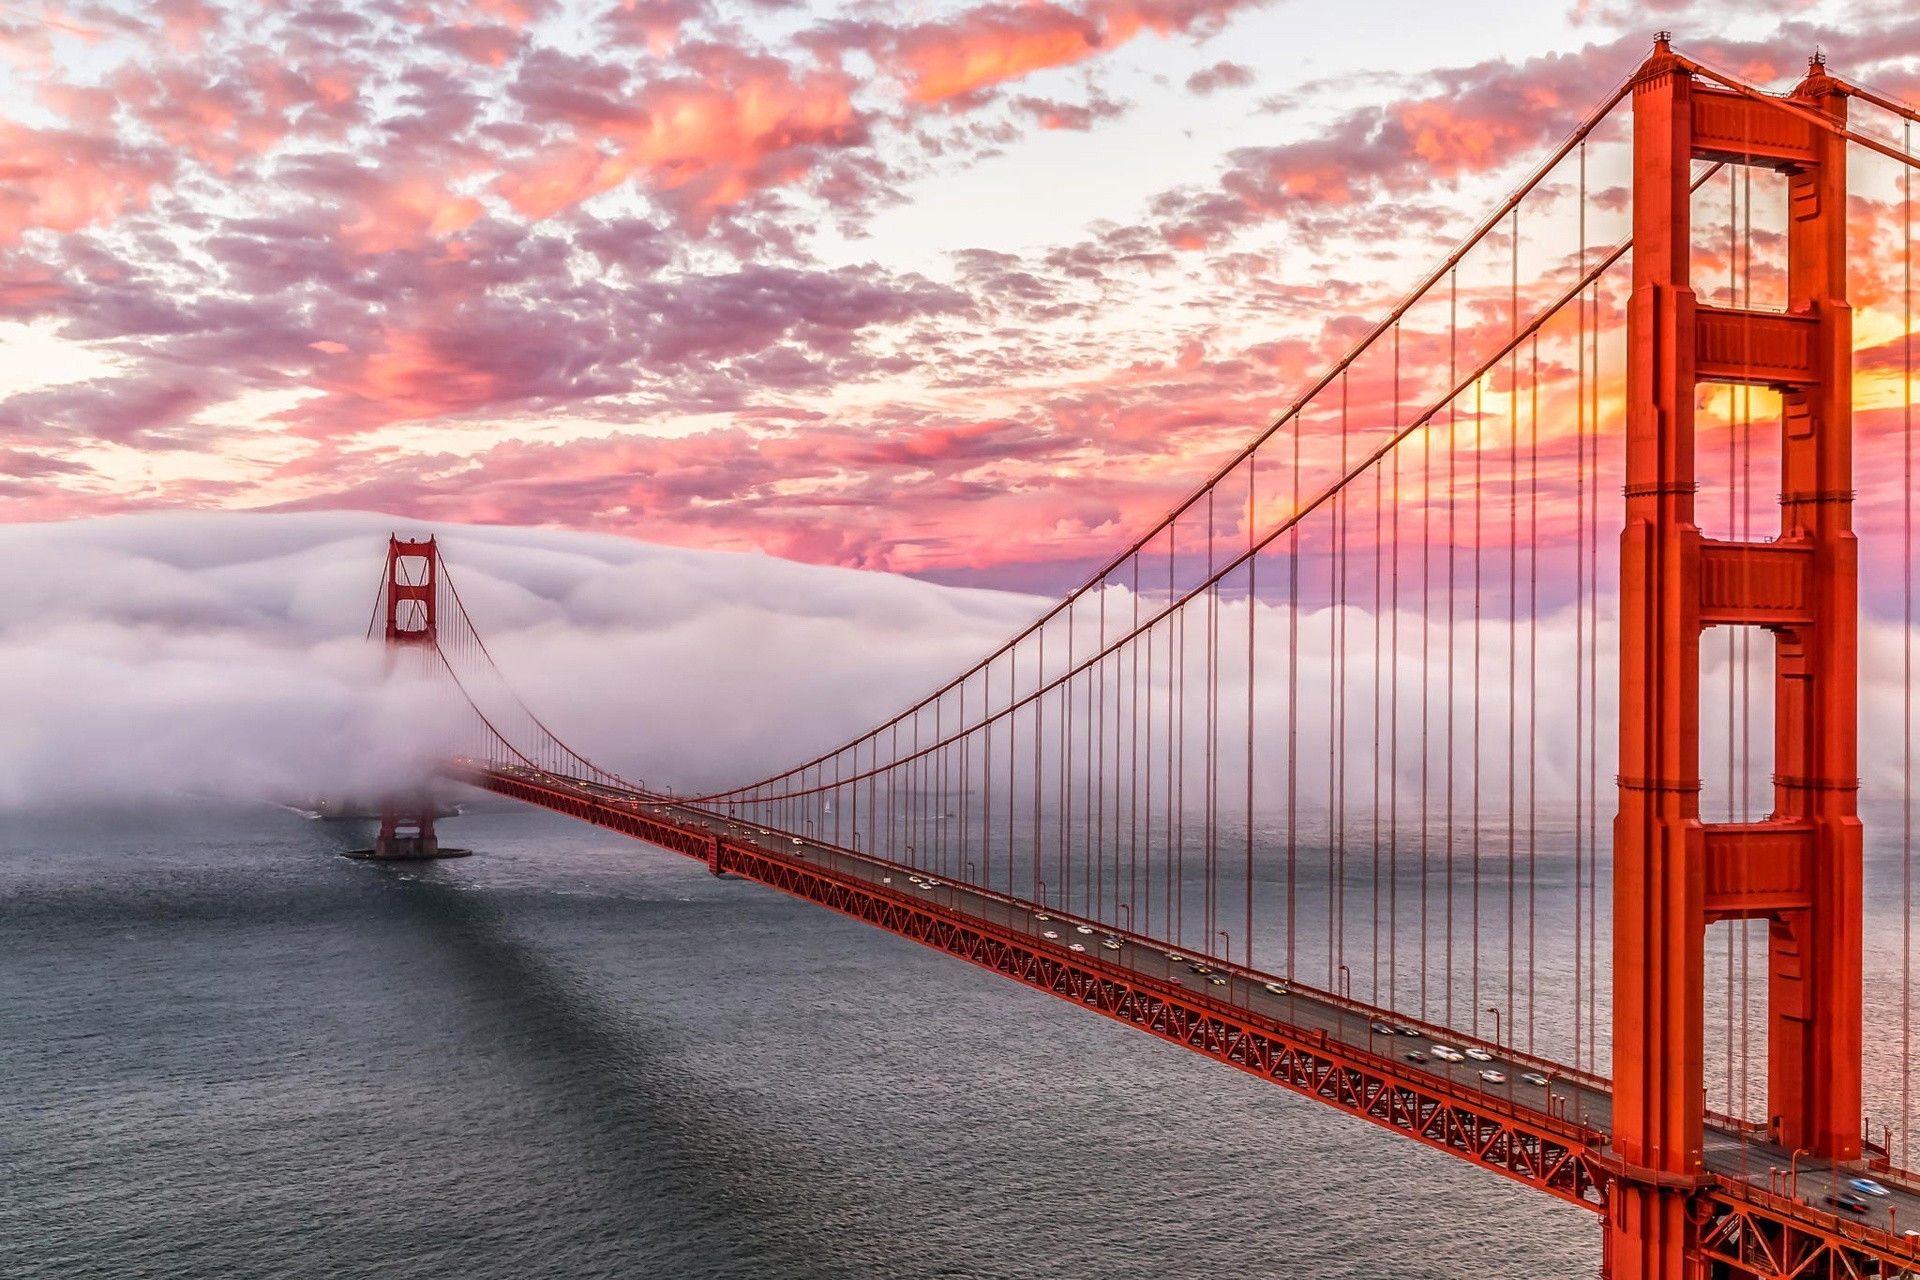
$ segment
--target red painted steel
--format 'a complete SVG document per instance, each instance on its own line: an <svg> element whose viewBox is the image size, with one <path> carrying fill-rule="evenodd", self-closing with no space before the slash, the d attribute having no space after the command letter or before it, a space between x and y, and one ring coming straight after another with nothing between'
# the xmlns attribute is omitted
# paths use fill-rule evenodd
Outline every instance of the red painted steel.
<svg viewBox="0 0 1920 1280"><path fill-rule="evenodd" d="M1693 396L1696 318L1689 259L1692 83L1663 41L1634 84L1634 244L1626 414L1626 527L1622 535L1619 808L1614 831L1614 1148L1621 1162L1621 1181L1608 1200L1606 1262L1615 1280L1681 1277L1697 1236L1688 1198L1703 1186L1704 911L1698 798L1698 601L1687 585L1697 581L1698 532L1693 520Z"/></svg>
<svg viewBox="0 0 1920 1280"><path fill-rule="evenodd" d="M1771 922L1768 1133L1779 1145L1842 1161L1860 1156L1861 831L1855 811L1855 546L1850 524L1850 328L1845 296L1845 139L1805 120L1808 106L1843 124L1846 99L1818 65L1793 93L1797 109L1701 85L1662 40L1634 83L1634 277L1628 324L1626 527L1622 536L1620 809L1615 832L1615 1146L1623 1165L1609 1214L1608 1263L1617 1280L1696 1274L1708 1242L1688 1200L1702 1187L1704 931L1710 919L1761 918ZM1699 655L1706 625L1764 626L1776 639L1776 800L1769 820L1715 829L1699 819ZM1788 313L1777 316L1698 307L1691 285L1689 184L1695 159L1780 168L1789 180ZM1710 380L1775 386L1784 397L1781 539L1768 546L1708 542L1694 515L1696 384Z"/></svg>

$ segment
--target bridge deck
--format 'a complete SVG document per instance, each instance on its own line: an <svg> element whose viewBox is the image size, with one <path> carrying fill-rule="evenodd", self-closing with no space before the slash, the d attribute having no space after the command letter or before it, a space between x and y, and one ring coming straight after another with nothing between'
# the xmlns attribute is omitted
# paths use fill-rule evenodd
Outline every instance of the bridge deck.
<svg viewBox="0 0 1920 1280"><path fill-rule="evenodd" d="M1619 1168L1607 1144L1612 1098L1606 1081L1271 975L1177 952L1160 942L969 884L953 882L874 856L734 819L692 805L528 768L459 762L447 771L456 779L607 827L885 927L1114 1017L1588 1208L1602 1208L1604 1187ZM1892 1191L1861 1216L1834 1212L1824 1198L1856 1172L1800 1159L1796 1187L1789 1185L1790 1153L1716 1118L1709 1121L1702 1192L1740 1223L1726 1258L1779 1255L1752 1274L1829 1274L1787 1263L1826 1248L1885 1264L1880 1275L1920 1268L1920 1181L1899 1173L1875 1175ZM1480 1049L1492 1060L1449 1062L1432 1057L1434 1045ZM1377 1031L1379 1025L1409 1027L1416 1035ZM1528 1071L1548 1077L1545 1086L1520 1079ZM1876 1273L1834 1268L1833 1275Z"/></svg>

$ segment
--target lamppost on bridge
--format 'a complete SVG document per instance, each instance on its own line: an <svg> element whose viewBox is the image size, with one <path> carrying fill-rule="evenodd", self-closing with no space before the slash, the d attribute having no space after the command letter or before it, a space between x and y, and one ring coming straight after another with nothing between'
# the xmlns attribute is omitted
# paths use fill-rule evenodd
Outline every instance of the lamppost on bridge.
<svg viewBox="0 0 1920 1280"><path fill-rule="evenodd" d="M1130 903L1122 902L1116 904L1118 910L1125 913L1125 920L1124 927L1130 934L1133 930L1133 926L1132 907Z"/></svg>
<svg viewBox="0 0 1920 1280"><path fill-rule="evenodd" d="M1797 1183L1797 1161L1800 1156L1812 1154L1810 1148L1800 1147L1793 1150L1790 1156L1789 1185L1789 1197L1798 1200Z"/></svg>
<svg viewBox="0 0 1920 1280"><path fill-rule="evenodd" d="M1501 1017L1500 1010L1494 1006L1488 1006L1484 1011L1492 1015L1494 1020L1494 1042L1496 1049L1502 1048L1501 1027Z"/></svg>
<svg viewBox="0 0 1920 1280"><path fill-rule="evenodd" d="M1349 968L1345 963L1341 963L1338 968L1341 979L1341 993L1343 998L1351 999L1351 974Z"/></svg>

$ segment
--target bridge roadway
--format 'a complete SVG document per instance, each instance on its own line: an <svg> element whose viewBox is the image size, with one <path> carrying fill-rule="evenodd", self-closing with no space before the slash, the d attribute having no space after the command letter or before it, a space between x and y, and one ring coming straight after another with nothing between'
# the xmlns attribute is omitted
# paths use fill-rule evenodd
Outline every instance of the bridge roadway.
<svg viewBox="0 0 1920 1280"><path fill-rule="evenodd" d="M543 790L558 785L607 805L780 858L799 860L840 878L928 901L957 917L987 922L1070 956L1078 943L1088 957L1205 1000L1222 1002L1263 1021L1324 1036L1345 1046L1399 1060L1400 1075L1445 1081L1446 1093L1494 1098L1519 1117L1573 1124L1592 1131L1597 1155L1605 1159L1611 1114L1610 1082L1554 1063L1273 975L1180 951L1160 941L989 890L669 799L517 766L451 769L460 780L488 786L486 775L520 776ZM1709 1116L1703 1160L1707 1170L1723 1182L1769 1193L1766 1199L1810 1206L1819 1216L1869 1228L1880 1253L1890 1247L1906 1258L1920 1258L1920 1184L1875 1173L1890 1194L1867 1198L1868 1214L1853 1214L1828 1204L1826 1197L1862 1171L1801 1158L1739 1129L1732 1121ZM1489 1060L1446 1061L1432 1055L1435 1045L1485 1052ZM1548 1077L1544 1086L1520 1079L1528 1071ZM1407 1028L1417 1034L1377 1031L1379 1026ZM1108 938L1121 942L1117 951L1101 945ZM1491 1082L1481 1073L1493 1071L1505 1078Z"/></svg>

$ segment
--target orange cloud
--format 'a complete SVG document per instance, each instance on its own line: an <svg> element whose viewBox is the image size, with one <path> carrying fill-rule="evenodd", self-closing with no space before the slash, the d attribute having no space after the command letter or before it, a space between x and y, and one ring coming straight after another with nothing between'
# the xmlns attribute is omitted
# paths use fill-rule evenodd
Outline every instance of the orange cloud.
<svg viewBox="0 0 1920 1280"><path fill-rule="evenodd" d="M1091 0L1075 9L1045 2L979 6L949 21L913 27L900 36L890 54L877 55L883 66L905 82L909 100L926 105L946 103L1041 70L1070 65L1125 44L1146 30L1162 36L1184 31L1213 28L1247 0Z"/></svg>
<svg viewBox="0 0 1920 1280"><path fill-rule="evenodd" d="M864 133L845 79L824 72L793 80L783 69L752 71L737 82L669 83L646 93L638 110L629 117L582 127L571 144L528 169L501 176L496 189L520 214L541 219L637 176L657 191L678 192L686 220L699 225L715 211L737 203L754 191L795 179L813 165L812 146L850 144Z"/></svg>
<svg viewBox="0 0 1920 1280"><path fill-rule="evenodd" d="M1485 171L1512 158L1515 153L1532 142L1538 131L1537 117L1463 113L1445 100L1431 99L1398 105L1393 115L1407 136L1411 151L1441 176L1451 177L1461 173Z"/></svg>
<svg viewBox="0 0 1920 1280"><path fill-rule="evenodd" d="M1104 45L1100 28L1085 16L1049 5L1031 5L1012 10L976 10L952 26L918 28L901 43L897 73L908 81L908 98L923 104L941 103L1043 69L1074 63L1092 55Z"/></svg>

